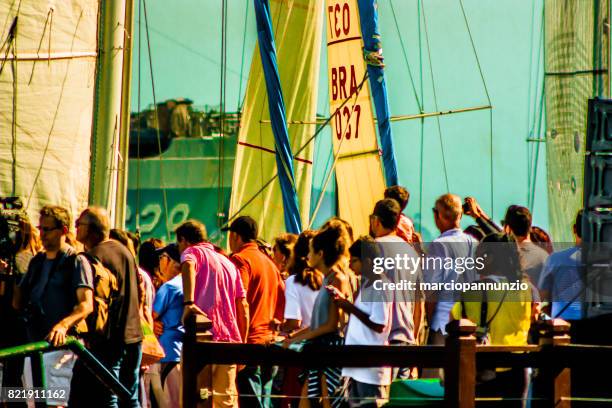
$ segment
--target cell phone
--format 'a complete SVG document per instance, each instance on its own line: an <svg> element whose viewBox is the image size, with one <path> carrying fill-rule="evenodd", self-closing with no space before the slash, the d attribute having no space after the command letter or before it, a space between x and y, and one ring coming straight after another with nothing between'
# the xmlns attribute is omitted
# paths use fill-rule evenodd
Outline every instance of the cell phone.
<svg viewBox="0 0 612 408"><path fill-rule="evenodd" d="M326 287L325 285L325 289L329 291L332 296L337 297L344 298L344 297L340 291L335 287L331 285L327 285Z"/></svg>

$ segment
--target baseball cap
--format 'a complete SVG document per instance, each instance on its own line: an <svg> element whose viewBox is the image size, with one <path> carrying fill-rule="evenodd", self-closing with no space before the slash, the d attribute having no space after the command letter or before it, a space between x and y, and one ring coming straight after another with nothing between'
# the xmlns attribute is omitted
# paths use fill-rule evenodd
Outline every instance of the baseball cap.
<svg viewBox="0 0 612 408"><path fill-rule="evenodd" d="M229 231L237 233L244 241L256 240L258 233L258 227L256 221L252 217L248 216L241 216L237 218L227 227L222 228L222 231Z"/></svg>
<svg viewBox="0 0 612 408"><path fill-rule="evenodd" d="M178 263L180 263L180 253L178 247L176 243L171 243L162 248L156 249L156 252L158 256L165 254Z"/></svg>

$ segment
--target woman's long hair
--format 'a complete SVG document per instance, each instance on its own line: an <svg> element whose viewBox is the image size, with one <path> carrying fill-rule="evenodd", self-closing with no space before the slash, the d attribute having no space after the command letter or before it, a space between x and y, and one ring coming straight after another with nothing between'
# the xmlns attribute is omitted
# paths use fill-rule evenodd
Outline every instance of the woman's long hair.
<svg viewBox="0 0 612 408"><path fill-rule="evenodd" d="M306 286L315 291L319 290L322 285L323 278L322 274L318 271L309 267L307 263L307 257L309 250L310 240L316 235L316 231L310 230L304 230L299 236L293 248L287 268L290 275L295 275L295 281L301 285Z"/></svg>
<svg viewBox="0 0 612 408"><path fill-rule="evenodd" d="M485 258L485 267L480 272L481 275L486 276L491 275L504 276L510 281L518 280L522 279L524 275L520 263L520 256L518 246L513 237L507 234L499 233L494 233L486 236L477 247L476 256Z"/></svg>
<svg viewBox="0 0 612 408"><path fill-rule="evenodd" d="M26 251L30 252L34 255L39 252L42 248L42 243L39 235L37 230L31 223L27 216L19 217L19 229L18 240L17 244L20 251Z"/></svg>

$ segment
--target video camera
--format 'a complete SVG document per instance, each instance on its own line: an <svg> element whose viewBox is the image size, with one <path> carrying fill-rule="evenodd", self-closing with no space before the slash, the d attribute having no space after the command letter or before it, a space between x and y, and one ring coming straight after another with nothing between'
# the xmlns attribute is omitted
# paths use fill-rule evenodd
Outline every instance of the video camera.
<svg viewBox="0 0 612 408"><path fill-rule="evenodd" d="M10 265L7 271L3 274L11 274L15 256L18 251L21 244L22 235L20 232L20 222L25 216L23 209L23 203L19 197L8 197L4 198L0 197L0 259Z"/></svg>

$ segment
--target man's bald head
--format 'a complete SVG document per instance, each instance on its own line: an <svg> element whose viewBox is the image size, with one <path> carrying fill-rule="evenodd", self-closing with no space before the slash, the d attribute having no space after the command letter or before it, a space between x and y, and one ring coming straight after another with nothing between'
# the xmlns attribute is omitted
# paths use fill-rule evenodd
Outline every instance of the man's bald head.
<svg viewBox="0 0 612 408"><path fill-rule="evenodd" d="M96 206L92 206L84 210L79 217L79 222L80 222L87 227L87 240L93 243L99 243L109 238L110 228L110 221L106 209Z"/></svg>
<svg viewBox="0 0 612 408"><path fill-rule="evenodd" d="M460 197L456 195L448 193L441 196L436 200L434 209L437 228L442 232L451 229L459 227L461 218L463 213L462 208L462 203Z"/></svg>

